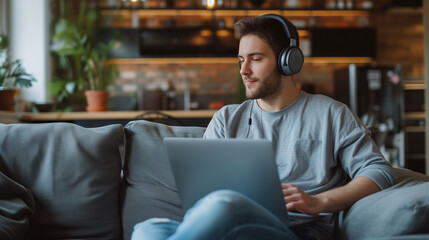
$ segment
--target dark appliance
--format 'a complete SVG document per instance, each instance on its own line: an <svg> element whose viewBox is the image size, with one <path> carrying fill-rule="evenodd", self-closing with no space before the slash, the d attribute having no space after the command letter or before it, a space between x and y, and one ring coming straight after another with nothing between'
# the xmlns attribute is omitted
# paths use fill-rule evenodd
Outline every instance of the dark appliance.
<svg viewBox="0 0 429 240"><path fill-rule="evenodd" d="M396 133L402 129L402 121L404 109L403 102L403 88L400 74L401 70L399 66L382 66L374 67L368 66L358 67L354 64L350 64L348 68L335 71L334 76L334 98L348 105L352 110L368 127L378 123L385 123L389 118L394 121L393 131Z"/></svg>
<svg viewBox="0 0 429 240"><path fill-rule="evenodd" d="M390 154L396 152L390 161L395 164L402 167L406 164L403 149L404 140L403 127L404 112L403 85L401 77L401 70L400 66L357 66L351 63L347 69L340 69L334 72L334 91L333 98L348 105L365 126L377 131L375 141L379 147L386 150L386 154ZM384 155L388 160L391 157Z"/></svg>

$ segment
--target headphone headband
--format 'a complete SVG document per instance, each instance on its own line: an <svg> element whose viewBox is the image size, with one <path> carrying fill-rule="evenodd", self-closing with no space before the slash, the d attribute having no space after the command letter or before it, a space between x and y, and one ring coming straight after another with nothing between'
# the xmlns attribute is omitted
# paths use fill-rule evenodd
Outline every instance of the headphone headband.
<svg viewBox="0 0 429 240"><path fill-rule="evenodd" d="M295 29L294 28L291 22L288 20L278 15L274 14L266 14L259 17L264 18L269 18L274 19L281 23L285 31L288 38L289 40L290 38L290 46L298 46L299 38L296 32L291 30Z"/></svg>
<svg viewBox="0 0 429 240"><path fill-rule="evenodd" d="M295 28L291 22L284 18L278 15L274 14L266 14L259 17L264 18L270 18L275 20L281 23L284 29L289 40L289 46L287 46L282 49L277 57L277 67L280 73L287 76L293 75L299 73L303 65L304 60L304 56L301 50L298 46L299 40L298 34Z"/></svg>

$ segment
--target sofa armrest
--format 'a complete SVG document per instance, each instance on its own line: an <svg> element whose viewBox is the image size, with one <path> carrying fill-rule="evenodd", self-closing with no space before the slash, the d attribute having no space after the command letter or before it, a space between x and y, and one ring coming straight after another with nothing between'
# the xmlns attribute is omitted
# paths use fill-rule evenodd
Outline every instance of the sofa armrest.
<svg viewBox="0 0 429 240"><path fill-rule="evenodd" d="M4 173L0 172L0 235L0 239L22 239L28 230L30 223L30 219L33 215L35 210L35 204L34 199L30 191L20 184L7 177Z"/></svg>
<svg viewBox="0 0 429 240"><path fill-rule="evenodd" d="M354 204L343 216L340 228L340 239L361 239L383 237L389 237L413 234L429 234L429 229L426 225L429 221L429 177L406 169L395 168L394 170L398 178L398 183L390 188L366 197Z"/></svg>

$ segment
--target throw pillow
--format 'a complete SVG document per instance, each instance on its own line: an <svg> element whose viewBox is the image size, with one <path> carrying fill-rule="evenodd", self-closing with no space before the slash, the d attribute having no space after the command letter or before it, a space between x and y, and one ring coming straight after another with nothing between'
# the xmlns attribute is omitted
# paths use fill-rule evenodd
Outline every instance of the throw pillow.
<svg viewBox="0 0 429 240"><path fill-rule="evenodd" d="M119 190L121 167L120 147L124 140L124 131L121 125L113 125L97 128L85 128L69 123L44 123L42 124L16 124L6 125L0 124L0 170L11 179L26 187L33 193L36 210L31 220L26 239L121 239L121 229L119 209Z"/></svg>
<svg viewBox="0 0 429 240"><path fill-rule="evenodd" d="M170 165L163 142L164 137L192 137L201 138L205 132L205 128L201 127L193 127L171 126L142 120L131 122L125 126L126 138L126 153L124 171L124 182L122 192L124 198L122 203L123 239L129 239L133 230L134 225L149 218L156 217L164 217L179 221L183 218L184 212L182 209Z"/></svg>
<svg viewBox="0 0 429 240"><path fill-rule="evenodd" d="M340 239L361 239L381 237L389 237L412 234L422 234L429 233L429 229L427 225L429 221L429 177L406 169L394 169L398 179L398 183L392 187L364 198L353 205L345 215L343 224L340 229Z"/></svg>

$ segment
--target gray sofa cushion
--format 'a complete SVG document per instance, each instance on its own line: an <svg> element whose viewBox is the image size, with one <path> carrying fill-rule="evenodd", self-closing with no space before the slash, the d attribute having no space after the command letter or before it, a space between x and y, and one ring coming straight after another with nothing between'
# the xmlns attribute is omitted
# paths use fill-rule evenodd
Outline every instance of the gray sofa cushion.
<svg viewBox="0 0 429 240"><path fill-rule="evenodd" d="M22 239L27 231L30 223L30 219L34 213L35 207L34 200L29 190L0 172L0 239L5 240Z"/></svg>
<svg viewBox="0 0 429 240"><path fill-rule="evenodd" d="M346 214L340 230L340 239L361 239L383 237L389 237L412 234L425 234L429 233L429 177L409 170L395 168L395 172L398 178L398 183L390 188L362 199L353 205ZM429 240L429 235L426 236Z"/></svg>
<svg viewBox="0 0 429 240"><path fill-rule="evenodd" d="M126 138L126 153L124 171L124 183L122 191L123 198L122 207L123 235L125 239L129 239L135 224L152 217L165 217L176 220L181 220L184 213L181 207L179 198L174 181L169 162L163 143L164 137L202 137L206 128L198 127L186 127L170 126L141 120L131 122L125 126Z"/></svg>
<svg viewBox="0 0 429 240"><path fill-rule="evenodd" d="M88 239L92 238L105 239L121 239L121 229L119 209L119 191L121 164L120 147L124 140L124 131L122 125L112 125L104 127L90 129L67 123L46 123L44 124L16 124L6 125L0 124L0 171L14 181L31 190L35 200L35 211L30 224L26 239Z"/></svg>

